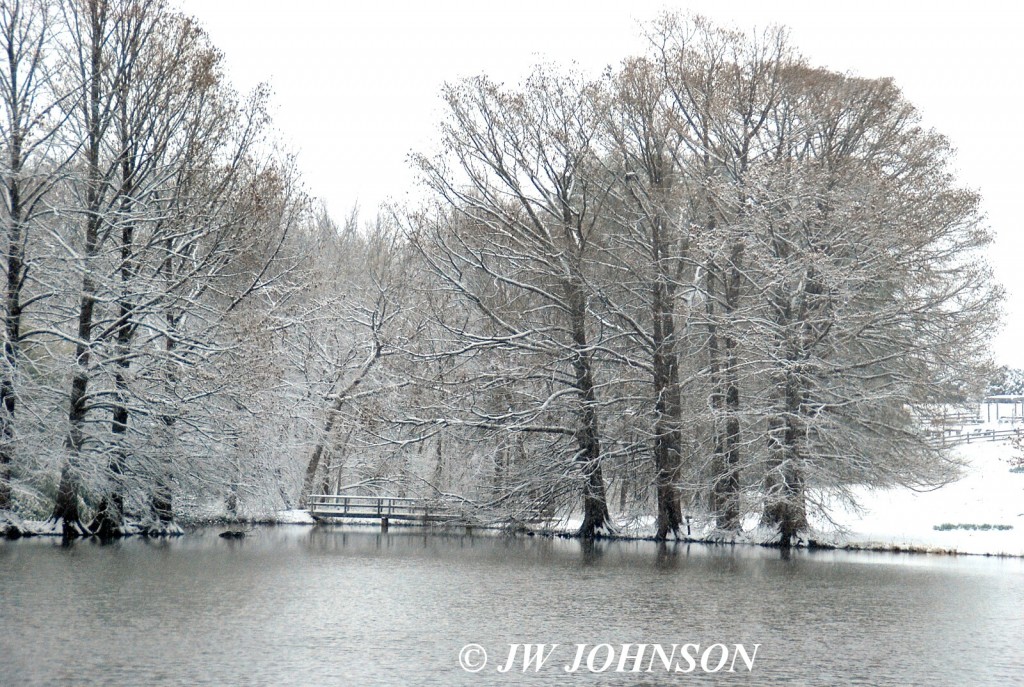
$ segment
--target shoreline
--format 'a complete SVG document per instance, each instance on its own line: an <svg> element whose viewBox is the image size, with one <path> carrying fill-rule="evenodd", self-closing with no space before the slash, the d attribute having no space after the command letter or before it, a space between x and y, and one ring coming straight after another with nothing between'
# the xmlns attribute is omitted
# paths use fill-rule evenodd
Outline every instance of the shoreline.
<svg viewBox="0 0 1024 687"><path fill-rule="evenodd" d="M967 467L960 479L930 492L905 489L855 490L859 509L835 507L828 520L814 518L792 550L831 550L1009 558L1024 559L1024 475L1014 467L1020 460L1018 451L1010 444L992 442L963 445L954 449ZM693 543L713 546L742 545L784 549L775 539L778 534L760 527L752 516L740 533L722 533L700 519L692 519L695 534L660 540L644 532L654 532L654 516L622 517L611 532L599 532L593 541L635 541ZM123 536L163 537L180 536L199 528L225 528L224 537L241 538L254 527L299 525L319 526L307 510L283 510L244 518L214 517L181 520L168 526L154 528L142 523L129 523ZM489 531L507 536L534 536L578 539L579 518L570 515L533 529L520 524L491 529L478 525L469 525L470 533L479 534ZM41 536L62 537L60 522L24 520L12 513L0 513L0 536L10 539ZM337 521L324 526L380 527L379 519ZM426 531L456 530L467 526L463 523L426 527ZM423 526L393 522L389 527L404 529ZM97 535L83 535L90 540Z"/></svg>
<svg viewBox="0 0 1024 687"><path fill-rule="evenodd" d="M754 547L776 549L782 551L839 551L853 553L885 553L958 557L963 556L1008 559L1024 559L1024 554L1004 551L963 551L953 547L917 545L901 543L855 542L834 543L810 538L785 548L776 542L760 542L747 538L729 541L718 538L685 537L661 539L651 536L615 533L601 533L592 538L590 542L644 542L662 545L696 544L711 547ZM379 523L371 521L350 521L343 523L296 522L288 518L258 517L250 520L226 519L207 519L178 524L174 531L156 532L137 529L107 540L95 535L84 535L74 538L83 541L107 541L136 538L152 539L186 537L201 529L226 529L217 536L230 539L241 539L256 528L279 527L350 527L358 530L379 529ZM532 537L584 541L576 532L566 529L511 530L512 529L435 525L427 526L395 523L390 527L401 532L421 532L434 535L449 536L457 534L459 529L469 529L468 536ZM12 522L0 520L0 537L9 541L21 539L54 539L63 536L49 521L19 521L26 527L13 536L8 529Z"/></svg>

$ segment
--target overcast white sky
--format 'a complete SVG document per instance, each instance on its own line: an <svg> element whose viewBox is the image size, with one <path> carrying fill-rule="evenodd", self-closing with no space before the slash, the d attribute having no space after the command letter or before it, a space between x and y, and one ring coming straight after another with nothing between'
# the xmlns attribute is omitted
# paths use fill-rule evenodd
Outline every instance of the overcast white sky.
<svg viewBox="0 0 1024 687"><path fill-rule="evenodd" d="M980 0L959 3L862 0L843 2L788 0L621 0L613 2L574 0L512 0L505 2L445 0L343 2L327 0L179 0L184 10L200 19L225 54L232 80L243 91L264 80L274 89L275 120L283 139L297 155L310 192L324 199L339 220L356 201L367 217L388 197L402 199L413 184L405 159L410 150L427 150L440 113L438 94L443 81L480 73L514 84L538 59L571 62L594 72L642 49L638 26L666 7L688 9L743 29L775 23L789 26L794 44L815 64L868 77L892 76L923 114L926 123L947 135L958 149L956 166L963 184L981 191L997 239L991 257L999 278L1009 291L1006 328L993 345L998 362L1024 368L1024 238L1018 216L1023 179L1017 170L1024 152L1022 12L1015 3Z"/></svg>

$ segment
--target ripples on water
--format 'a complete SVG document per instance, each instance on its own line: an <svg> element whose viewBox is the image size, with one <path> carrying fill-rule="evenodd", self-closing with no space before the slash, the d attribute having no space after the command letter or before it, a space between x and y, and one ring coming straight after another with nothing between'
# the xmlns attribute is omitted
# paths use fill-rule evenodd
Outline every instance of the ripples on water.
<svg viewBox="0 0 1024 687"><path fill-rule="evenodd" d="M240 542L219 539L216 531L201 531L173 541L127 540L104 546L82 541L66 549L50 539L0 543L0 685L512 685L516 684L985 685L1024 685L1024 560L798 551L785 560L778 551L747 547L598 542L587 547L576 541L434 534L411 528L380 534L371 529L281 527L256 530ZM579 645L638 643L677 643L760 645L753 670L733 673L673 675L659 669L643 675L563 673ZM512 643L559 643L553 659L539 673L498 675ZM458 666L458 650L471 641L486 647L492 660L484 671L469 675Z"/></svg>

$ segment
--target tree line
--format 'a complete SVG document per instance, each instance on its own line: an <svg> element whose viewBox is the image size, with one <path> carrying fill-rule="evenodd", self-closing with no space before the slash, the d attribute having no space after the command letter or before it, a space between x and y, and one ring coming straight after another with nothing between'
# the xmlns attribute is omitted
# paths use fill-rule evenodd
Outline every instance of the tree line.
<svg viewBox="0 0 1024 687"><path fill-rule="evenodd" d="M291 163L267 146L266 92L239 97L224 80L221 56L195 22L159 2L47 1L17 0L0 6L0 90L4 247L5 297L0 426L0 510L22 500L37 510L50 502L52 518L68 533L110 533L121 528L127 508L157 530L173 521L173 493L192 481L200 487L211 469L219 472L229 437L214 410L221 397L239 396L241 379L227 365L261 301L272 300L289 262L287 236L304 209Z"/></svg>
<svg viewBox="0 0 1024 687"><path fill-rule="evenodd" d="M688 518L710 538L730 538L758 523L786 545L862 486L934 485L955 475L956 464L927 438L923 410L977 394L988 371L987 349L1000 294L982 254L991 239L976 193L959 186L948 141L928 128L891 80L859 78L814 67L801 57L781 28L741 34L686 15L666 14L648 25L649 50L593 77L541 64L520 85L506 86L481 75L447 84L437 149L413 155L424 199L415 205L385 207L368 223L355 210L339 224L305 192L292 161L272 144L264 89L242 98L226 83L219 54L195 22L156 0L38 0L3 3L0 71L6 280L3 377L0 381L0 509L48 515L68 533L118 534L131 521L159 533L180 517L249 515L302 504L311 493L342 490L434 497L476 519L509 520L538 509L581 518L580 536L595 537L623 518L650 519L655 537L680 536Z"/></svg>

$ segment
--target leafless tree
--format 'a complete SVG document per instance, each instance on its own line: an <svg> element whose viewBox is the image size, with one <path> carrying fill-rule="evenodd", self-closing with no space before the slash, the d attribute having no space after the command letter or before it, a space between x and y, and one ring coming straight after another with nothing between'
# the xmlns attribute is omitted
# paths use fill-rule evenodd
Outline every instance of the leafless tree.
<svg viewBox="0 0 1024 687"><path fill-rule="evenodd" d="M62 106L66 106L65 99L52 77L52 46L59 26L51 3L33 0L19 1L0 5L0 115L4 124L0 127L0 148L3 158L0 168L0 185L3 189L4 265L5 276L3 366L0 376L0 511L12 508L11 467L15 460L15 416L20 385L24 314L33 304L33 297L25 298L25 289L31 258L26 252L29 235L39 229L40 222L52 215L52 204L47 198L61 178L66 156L58 145L57 134L63 121Z"/></svg>
<svg viewBox="0 0 1024 687"><path fill-rule="evenodd" d="M582 473L584 514L581 536L589 537L609 524L603 475L598 390L594 360L602 342L595 341L590 310L591 288L588 282L588 261L592 258L607 190L589 171L594 162L593 139L597 133L598 113L590 85L578 78L554 76L539 68L519 91L508 91L481 77L447 87L445 94L451 119L443 126L444 152L439 158L418 158L424 180L455 213L456 222L419 234L430 264L438 276L477 307L484 330L465 332L470 347L515 349L540 359L546 375L558 383L549 396L536 399L540 407L563 397L562 384L574 395L573 423L551 430L572 436L576 442L575 461ZM489 421L523 431L527 424L513 411L488 413Z"/></svg>

